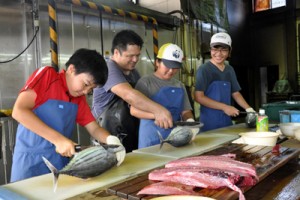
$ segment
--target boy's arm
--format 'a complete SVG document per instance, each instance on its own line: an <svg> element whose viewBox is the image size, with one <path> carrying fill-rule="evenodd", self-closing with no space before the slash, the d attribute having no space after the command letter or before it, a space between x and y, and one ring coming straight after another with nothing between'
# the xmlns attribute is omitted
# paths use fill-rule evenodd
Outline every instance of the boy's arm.
<svg viewBox="0 0 300 200"><path fill-rule="evenodd" d="M246 110L249 108L251 108L244 98L240 92L236 92L232 94L232 96L239 106L240 106ZM251 110L254 112L255 112L253 109Z"/></svg>
<svg viewBox="0 0 300 200"><path fill-rule="evenodd" d="M195 101L202 105L203 105L210 108L218 110L222 110L223 112L229 116L238 116L239 114L239 110L233 106L225 104L226 103L219 102L212 99L206 96L203 91L194 91Z"/></svg>
<svg viewBox="0 0 300 200"><path fill-rule="evenodd" d="M153 119L154 121L155 117L153 113L151 113L147 112L139 109L133 106L130 106L130 113L131 115L141 119Z"/></svg>
<svg viewBox="0 0 300 200"><path fill-rule="evenodd" d="M56 146L56 151L62 155L68 157L72 156L75 152L74 147L75 143L47 125L32 111L35 105L36 94L33 90L29 89L20 93L15 102L12 114L13 118L20 123L25 127L33 132L47 140Z"/></svg>

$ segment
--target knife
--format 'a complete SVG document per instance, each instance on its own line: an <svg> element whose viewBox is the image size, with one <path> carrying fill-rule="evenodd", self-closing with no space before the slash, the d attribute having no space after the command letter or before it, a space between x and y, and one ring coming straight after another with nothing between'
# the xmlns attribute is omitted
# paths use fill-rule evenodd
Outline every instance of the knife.
<svg viewBox="0 0 300 200"><path fill-rule="evenodd" d="M75 152L80 152L82 149L81 145L75 145Z"/></svg>
<svg viewBox="0 0 300 200"><path fill-rule="evenodd" d="M110 145L102 143L100 143L100 147L101 146L106 149L111 148L117 148L121 145L110 144ZM75 152L77 153L81 151L90 147L92 146L87 146L75 145L74 148L75 148Z"/></svg>
<svg viewBox="0 0 300 200"><path fill-rule="evenodd" d="M249 112L243 111L239 111L239 114L258 114L255 112Z"/></svg>
<svg viewBox="0 0 300 200"><path fill-rule="evenodd" d="M194 127L202 127L203 125L202 123L198 122L194 122L180 121L174 121L173 124L175 126L179 126Z"/></svg>

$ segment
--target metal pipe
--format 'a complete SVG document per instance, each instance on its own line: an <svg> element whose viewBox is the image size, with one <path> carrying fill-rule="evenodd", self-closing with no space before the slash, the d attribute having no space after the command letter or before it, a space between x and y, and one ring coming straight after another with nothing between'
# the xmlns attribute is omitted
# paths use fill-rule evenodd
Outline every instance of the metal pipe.
<svg viewBox="0 0 300 200"><path fill-rule="evenodd" d="M7 177L7 162L6 147L6 137L5 122L6 121L5 118L1 118L0 121L1 119L2 131L2 157L3 161L4 175L4 180L6 184L8 182Z"/></svg>
<svg viewBox="0 0 300 200"><path fill-rule="evenodd" d="M99 4L89 1L77 0L79 1L69 0L60 0L64 3L69 3L78 6L80 6L88 8L95 10L103 11L112 14L116 14L120 16L127 17L129 17L133 19L143 21L146 23L152 24L153 41L153 45L154 59L155 59L158 52L158 26L157 20L155 18L148 16L135 13L131 12L125 11L121 9L112 8L106 5ZM48 2L52 1L54 0L48 0L50 1ZM55 10L52 12L55 13ZM49 11L50 13L50 9L49 7Z"/></svg>

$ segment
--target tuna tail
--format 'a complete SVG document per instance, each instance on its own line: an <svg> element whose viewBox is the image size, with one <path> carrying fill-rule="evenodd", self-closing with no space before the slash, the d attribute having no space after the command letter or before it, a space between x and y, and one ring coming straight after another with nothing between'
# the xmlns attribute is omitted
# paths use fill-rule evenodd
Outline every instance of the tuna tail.
<svg viewBox="0 0 300 200"><path fill-rule="evenodd" d="M157 130L157 133L159 137L160 141L160 150L165 142L160 132Z"/></svg>
<svg viewBox="0 0 300 200"><path fill-rule="evenodd" d="M56 192L58 180L59 175L59 171L50 163L51 162L46 159L46 158L42 156L43 159L45 163L51 172L52 172L53 176L53 191Z"/></svg>

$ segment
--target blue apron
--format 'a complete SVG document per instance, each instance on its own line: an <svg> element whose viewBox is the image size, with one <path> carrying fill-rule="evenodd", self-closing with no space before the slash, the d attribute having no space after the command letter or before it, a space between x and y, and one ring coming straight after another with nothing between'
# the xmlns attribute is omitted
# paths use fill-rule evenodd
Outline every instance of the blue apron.
<svg viewBox="0 0 300 200"><path fill-rule="evenodd" d="M48 173L50 172L45 164L42 159L42 156L46 157L55 167L59 170L65 166L69 162L69 158L61 156L55 152L55 146L51 143L38 135L32 132L26 128L20 123L18 126L16 138L16 143L14 151L12 169L11 178L11 182L13 182L24 179ZM70 138L76 123L76 117L78 109L78 105L68 102L56 100L49 100L34 110L34 113L45 123L68 138Z"/></svg>
<svg viewBox="0 0 300 200"><path fill-rule="evenodd" d="M222 110L218 110L206 107L201 105L200 110L200 120L204 125L201 129L201 131L206 131L232 125L232 121L230 116L226 115ZM224 104L231 105L231 83L227 81L213 81L209 86L205 94L208 97L219 102L226 103Z"/></svg>
<svg viewBox="0 0 300 200"><path fill-rule="evenodd" d="M175 121L180 120L181 116L181 113L183 109L184 97L184 92L183 88L173 87L162 87L151 99L156 102L168 109L172 115L173 120ZM161 142L157 133L157 129L160 132L164 139L168 136L172 129L173 128L165 129L161 128L154 124L154 120L142 119L140 120L139 133L139 143L137 147L142 148L158 144Z"/></svg>

